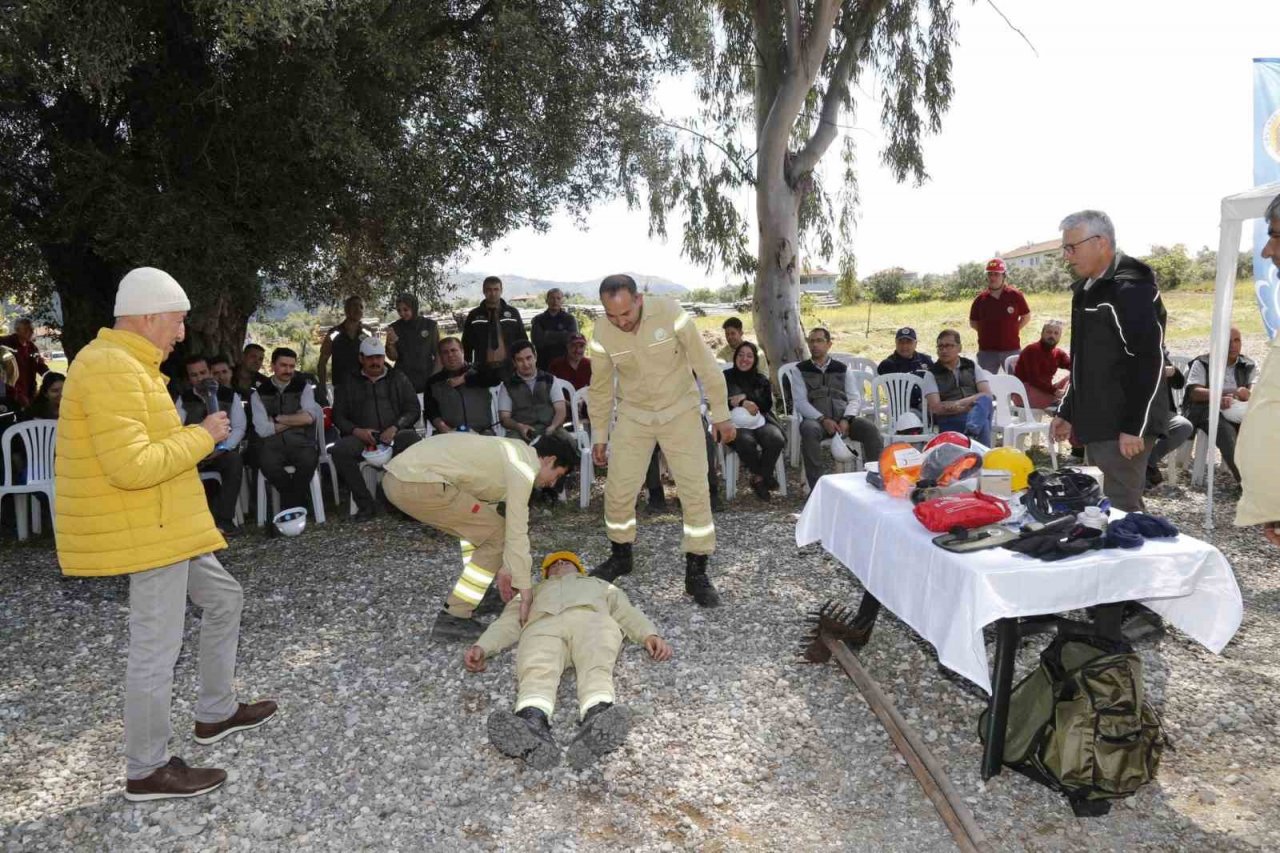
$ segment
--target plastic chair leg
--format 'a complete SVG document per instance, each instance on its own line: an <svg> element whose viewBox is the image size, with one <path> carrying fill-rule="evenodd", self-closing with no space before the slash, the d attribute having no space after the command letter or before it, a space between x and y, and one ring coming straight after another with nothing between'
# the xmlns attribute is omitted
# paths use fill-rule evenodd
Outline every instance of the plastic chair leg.
<svg viewBox="0 0 1280 853"><path fill-rule="evenodd" d="M15 508L15 514L19 541L26 541L30 538L29 521L29 495L21 493L14 494Z"/></svg>

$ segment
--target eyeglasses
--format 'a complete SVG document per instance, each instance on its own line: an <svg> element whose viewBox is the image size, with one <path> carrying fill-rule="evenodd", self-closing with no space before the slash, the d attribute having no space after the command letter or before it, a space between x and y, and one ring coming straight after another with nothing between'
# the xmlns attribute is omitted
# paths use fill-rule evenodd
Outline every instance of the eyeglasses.
<svg viewBox="0 0 1280 853"><path fill-rule="evenodd" d="M1093 239L1097 239L1100 235L1093 235L1072 243L1063 243L1061 248L1062 248L1064 255L1071 255L1075 254L1077 247Z"/></svg>

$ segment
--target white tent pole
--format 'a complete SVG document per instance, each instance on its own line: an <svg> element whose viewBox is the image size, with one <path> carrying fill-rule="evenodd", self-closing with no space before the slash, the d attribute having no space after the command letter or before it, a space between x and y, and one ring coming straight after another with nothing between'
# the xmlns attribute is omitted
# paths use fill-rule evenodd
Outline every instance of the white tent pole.
<svg viewBox="0 0 1280 853"><path fill-rule="evenodd" d="M1231 323L1235 281L1235 271L1242 227L1239 219L1229 215L1224 202L1220 227L1220 241L1217 258L1216 280L1209 353L1209 394L1208 445L1206 449L1207 469L1207 493L1205 527L1213 530L1214 486L1214 466L1212 462L1216 454L1216 437L1219 424L1220 406Z"/></svg>

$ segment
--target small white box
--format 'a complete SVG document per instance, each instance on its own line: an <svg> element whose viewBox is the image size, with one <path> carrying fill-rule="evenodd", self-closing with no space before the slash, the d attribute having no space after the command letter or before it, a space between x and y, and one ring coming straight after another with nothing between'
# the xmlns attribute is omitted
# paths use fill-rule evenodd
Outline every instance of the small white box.
<svg viewBox="0 0 1280 853"><path fill-rule="evenodd" d="M980 473L978 490L983 493L1002 498L1011 498L1013 494L1011 483L1012 476L1010 471L999 469L982 469Z"/></svg>

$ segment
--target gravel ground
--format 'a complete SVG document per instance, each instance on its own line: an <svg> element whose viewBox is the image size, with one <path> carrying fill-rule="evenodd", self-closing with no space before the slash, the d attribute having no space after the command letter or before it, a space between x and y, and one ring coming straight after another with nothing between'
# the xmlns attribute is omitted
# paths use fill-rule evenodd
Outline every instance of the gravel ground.
<svg viewBox="0 0 1280 853"><path fill-rule="evenodd" d="M673 661L656 665L628 643L616 668L618 695L637 715L627 746L587 771L533 772L500 755L486 742L484 720L515 697L512 655L503 654L480 676L464 673L460 645L440 646L426 640L434 614L457 569L456 544L408 522L385 518L365 527L331 523L284 542L242 535L223 556L246 590L239 672L242 698L278 697L281 715L265 728L201 748L191 738L197 616L193 611L175 685L173 751L195 763L227 767L232 781L222 790L199 800L133 805L122 799L121 708L126 643L127 581L61 579L48 538L29 546L0 544L0 850L234 849L837 850L954 850L945 829L870 710L837 666L798 663L805 613L828 598L856 603L860 585L818 548L794 549L797 491L765 508L747 493L717 518L721 548L711 564L726 606L701 612L682 594L677 516L641 517L637 572L621 583L675 646ZM1163 489L1151 502L1192 535L1207 537L1231 560L1246 601L1243 628L1223 655L1217 657L1177 632L1141 645L1150 692L1178 749L1167 753L1157 781L1101 819L1076 820L1062 798L1014 773L981 783L976 720L985 700L976 688L938 668L932 649L886 611L861 659L938 756L997 850L1165 850L1280 849L1280 721L1273 702L1280 673L1280 555L1255 533L1231 528L1232 490L1222 478L1216 530L1201 529L1204 495L1187 487ZM534 551L572 546L594 564L608 554L597 499L588 513L562 507L534 517ZM575 714L571 675L566 677L552 726L563 742L571 736ZM1046 637L1024 644L1019 673L1033 665Z"/></svg>

